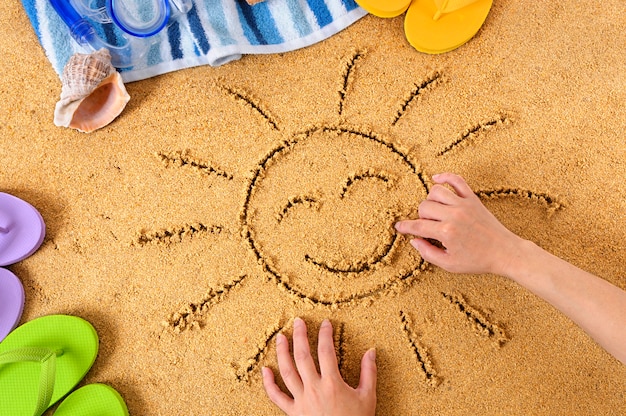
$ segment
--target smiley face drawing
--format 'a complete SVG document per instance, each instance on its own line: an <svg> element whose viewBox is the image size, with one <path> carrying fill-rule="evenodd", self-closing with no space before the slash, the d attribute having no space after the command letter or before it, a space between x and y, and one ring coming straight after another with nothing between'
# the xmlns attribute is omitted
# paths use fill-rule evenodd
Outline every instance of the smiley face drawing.
<svg viewBox="0 0 626 416"><path fill-rule="evenodd" d="M298 297L326 305L341 304L373 295L409 278L423 261L415 251L398 249L406 244L405 238L396 233L393 227L395 221L415 213L416 201L424 200L427 193L427 185L418 166L392 144L373 134L345 127L323 126L294 136L294 140L279 147L260 163L250 183L242 217L247 240L261 262L280 284Z"/></svg>

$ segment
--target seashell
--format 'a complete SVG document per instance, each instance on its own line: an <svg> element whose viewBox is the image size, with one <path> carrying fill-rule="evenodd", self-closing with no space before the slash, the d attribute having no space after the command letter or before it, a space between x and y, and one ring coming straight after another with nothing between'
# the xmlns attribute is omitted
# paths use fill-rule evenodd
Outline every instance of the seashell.
<svg viewBox="0 0 626 416"><path fill-rule="evenodd" d="M121 76L112 65L109 51L104 48L90 54L74 54L65 66L62 77L63 82L60 100L55 106L54 119L54 125L73 128L88 133L105 126L115 119L122 112L130 98L123 83Z"/></svg>

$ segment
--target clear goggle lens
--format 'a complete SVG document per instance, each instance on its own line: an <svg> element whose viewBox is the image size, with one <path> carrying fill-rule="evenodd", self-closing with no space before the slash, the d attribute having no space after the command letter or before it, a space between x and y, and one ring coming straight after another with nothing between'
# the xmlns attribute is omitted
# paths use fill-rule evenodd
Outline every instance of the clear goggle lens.
<svg viewBox="0 0 626 416"><path fill-rule="evenodd" d="M161 31L166 25L169 19L170 13L170 5L168 0L109 0L107 3L107 10L113 22L124 31L134 36L143 37L151 36Z"/></svg>

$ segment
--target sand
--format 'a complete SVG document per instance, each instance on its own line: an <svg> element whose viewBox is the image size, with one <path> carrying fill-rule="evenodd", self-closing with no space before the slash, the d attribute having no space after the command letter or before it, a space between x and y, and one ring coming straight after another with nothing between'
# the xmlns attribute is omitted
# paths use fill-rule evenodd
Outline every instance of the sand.
<svg viewBox="0 0 626 416"><path fill-rule="evenodd" d="M434 56L418 53L405 42L401 18L389 20L367 17L332 38L309 48L281 55L249 56L219 68L203 67L185 70L126 85L132 100L119 118L107 127L90 135L53 126L52 114L62 86L42 50L19 2L1 2L0 189L31 202L47 223L47 237L38 253L10 268L24 283L27 301L22 323L47 314L74 314L91 321L100 336L100 355L82 383L110 383L124 396L132 415L280 415L266 397L260 380L260 366L276 367L274 338L279 331L291 335L293 317L303 317L314 333L326 316L334 323L341 371L352 386L358 382L360 356L370 347L378 348L378 415L626 414L626 369L555 309L510 281L492 275L453 275L425 263L390 227L397 218L414 216L435 172L450 171L461 173L505 226L573 263L625 289L626 131L626 12L621 1L538 2L497 0L482 30L471 42L451 53Z"/></svg>

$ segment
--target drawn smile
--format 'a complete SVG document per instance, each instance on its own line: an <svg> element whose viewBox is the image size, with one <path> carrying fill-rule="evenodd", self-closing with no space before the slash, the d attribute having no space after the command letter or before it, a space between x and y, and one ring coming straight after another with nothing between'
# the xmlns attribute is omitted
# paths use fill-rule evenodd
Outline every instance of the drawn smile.
<svg viewBox="0 0 626 416"><path fill-rule="evenodd" d="M305 260L331 273L342 273L346 274L351 273L359 273L369 271L373 269L387 257L391 251L397 239L398 235L394 232L389 232L388 241L378 250L365 257L365 260L360 260L347 265L341 265L337 264L333 265L326 261L317 260L308 254L305 255Z"/></svg>

